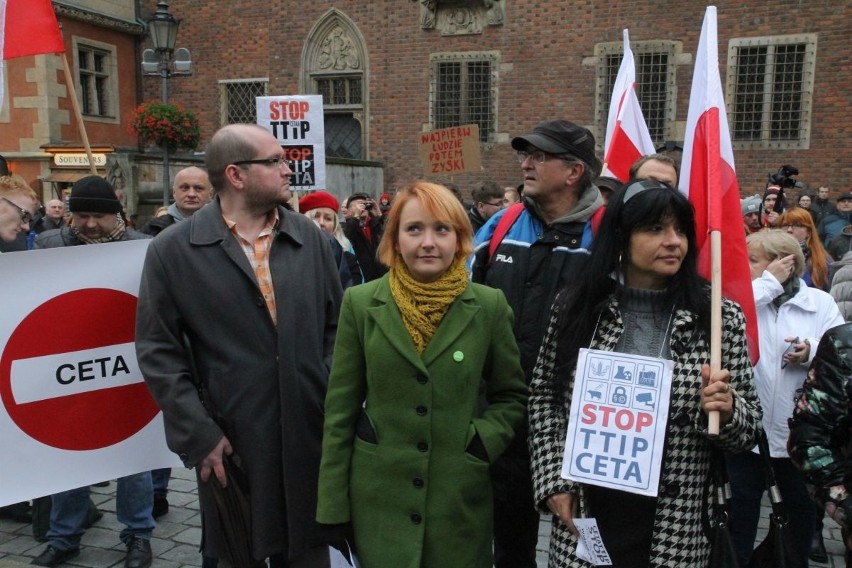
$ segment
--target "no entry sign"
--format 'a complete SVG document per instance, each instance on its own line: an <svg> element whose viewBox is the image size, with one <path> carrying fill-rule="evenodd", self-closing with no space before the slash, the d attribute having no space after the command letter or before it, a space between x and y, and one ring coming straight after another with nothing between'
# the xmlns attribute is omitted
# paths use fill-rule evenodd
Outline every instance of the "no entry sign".
<svg viewBox="0 0 852 568"><path fill-rule="evenodd" d="M89 288L64 293L46 301L30 312L12 332L0 358L0 397L8 415L19 428L33 438L51 447L68 450L90 450L104 448L123 441L140 431L156 416L159 410L148 392L136 363L134 348L134 334L136 299L133 295L113 289Z"/></svg>

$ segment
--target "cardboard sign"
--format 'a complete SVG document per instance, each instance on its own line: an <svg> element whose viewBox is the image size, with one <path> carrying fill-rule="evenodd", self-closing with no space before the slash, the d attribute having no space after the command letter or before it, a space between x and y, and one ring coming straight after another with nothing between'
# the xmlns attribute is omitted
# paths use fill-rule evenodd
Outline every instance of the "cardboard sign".
<svg viewBox="0 0 852 568"><path fill-rule="evenodd" d="M673 361L657 358L581 348L576 372L563 461L562 476L571 480L648 496L657 496L668 415L673 368Z"/></svg>
<svg viewBox="0 0 852 568"><path fill-rule="evenodd" d="M321 95L256 97L257 120L258 124L269 130L280 143L289 166L293 173L290 179L290 187L295 190L307 190L326 189L326 169L323 103Z"/></svg>
<svg viewBox="0 0 852 568"><path fill-rule="evenodd" d="M0 254L0 271L4 276L4 293L0 298L0 434L5 457L0 461L0 506L147 470L182 465L166 446L162 415L144 383L135 356L135 326L138 289L148 240L122 242Z"/></svg>
<svg viewBox="0 0 852 568"><path fill-rule="evenodd" d="M420 152L424 173L427 177L439 174L450 174L471 171L479 172L482 168L481 163L479 129L477 124L466 125L436 130L420 134Z"/></svg>

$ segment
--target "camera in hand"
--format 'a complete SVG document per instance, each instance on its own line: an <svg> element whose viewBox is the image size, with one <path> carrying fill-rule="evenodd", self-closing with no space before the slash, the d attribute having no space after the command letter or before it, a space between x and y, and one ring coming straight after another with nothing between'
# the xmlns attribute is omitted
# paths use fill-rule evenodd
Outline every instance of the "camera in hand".
<svg viewBox="0 0 852 568"><path fill-rule="evenodd" d="M371 201L366 201L365 204L365 209L369 211L373 209L374 205L375 204Z"/></svg>
<svg viewBox="0 0 852 568"><path fill-rule="evenodd" d="M792 177L799 174L798 168L790 165L782 165L777 172L769 174L768 178L770 183L780 186L782 188L800 188L804 187L802 183Z"/></svg>

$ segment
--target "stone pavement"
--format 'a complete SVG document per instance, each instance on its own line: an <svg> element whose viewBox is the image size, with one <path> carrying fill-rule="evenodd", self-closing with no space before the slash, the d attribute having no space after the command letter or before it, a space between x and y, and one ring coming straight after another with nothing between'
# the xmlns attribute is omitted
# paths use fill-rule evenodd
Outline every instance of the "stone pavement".
<svg viewBox="0 0 852 568"><path fill-rule="evenodd" d="M170 510L168 514L160 518L153 534L152 547L154 557L153 568L165 568L196 567L201 565L201 556L198 550L201 535L199 511L194 471L176 467L172 473L169 496ZM101 510L107 514L85 533L82 541L81 554L65 565L88 568L106 568L123 566L125 550L118 537L121 527L114 514L116 485L113 481L107 488L92 487L92 498ZM42 551L45 545L32 539L31 525L1 519L0 524L0 568L18 568L29 565L30 561ZM845 566L839 527L831 519L826 519L824 531L826 546L830 556L828 564L811 563L811 567L823 567L841 568ZM537 559L539 568L546 568L549 530L549 519L543 519L540 527ZM769 505L765 500L757 540L762 540L768 528Z"/></svg>

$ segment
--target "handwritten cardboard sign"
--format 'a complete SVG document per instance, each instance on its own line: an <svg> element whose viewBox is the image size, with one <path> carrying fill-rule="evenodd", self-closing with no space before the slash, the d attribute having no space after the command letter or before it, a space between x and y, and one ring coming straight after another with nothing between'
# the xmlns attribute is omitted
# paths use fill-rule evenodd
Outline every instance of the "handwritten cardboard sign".
<svg viewBox="0 0 852 568"><path fill-rule="evenodd" d="M481 170L481 163L479 129L477 124L466 125L435 130L420 134L420 153L425 175L448 174Z"/></svg>

